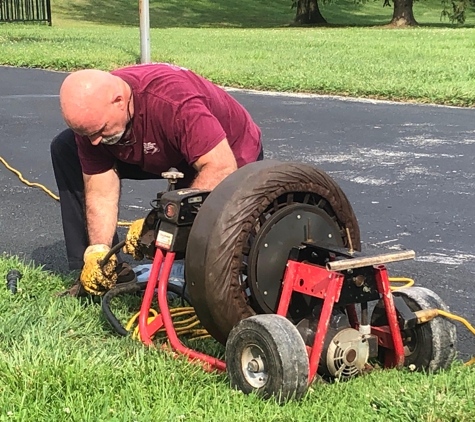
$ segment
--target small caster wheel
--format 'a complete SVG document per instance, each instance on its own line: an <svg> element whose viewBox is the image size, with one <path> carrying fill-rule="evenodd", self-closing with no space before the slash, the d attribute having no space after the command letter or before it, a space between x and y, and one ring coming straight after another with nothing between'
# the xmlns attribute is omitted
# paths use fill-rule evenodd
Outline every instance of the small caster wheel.
<svg viewBox="0 0 475 422"><path fill-rule="evenodd" d="M420 324L410 329L401 331L405 355L404 367L408 367L412 364L418 370L435 371L446 368L451 364L455 356L456 350L456 330L455 325L445 318L439 316L426 323ZM438 295L429 289L421 287L409 287L393 292L393 295L402 297L408 306L413 312L416 311L435 308L447 311L449 309ZM372 316L372 321L371 325L378 326L386 325L387 321L386 312L381 299L376 306ZM379 356L381 362L384 362L384 353L386 349L381 348Z"/></svg>
<svg viewBox="0 0 475 422"><path fill-rule="evenodd" d="M232 329L226 343L225 358L231 386L240 390L247 394L255 392L265 398L275 397L278 402L284 402L291 398L300 399L307 389L308 383L309 362L305 344L296 327L288 320L281 316L273 314L264 314L250 317L239 322Z"/></svg>

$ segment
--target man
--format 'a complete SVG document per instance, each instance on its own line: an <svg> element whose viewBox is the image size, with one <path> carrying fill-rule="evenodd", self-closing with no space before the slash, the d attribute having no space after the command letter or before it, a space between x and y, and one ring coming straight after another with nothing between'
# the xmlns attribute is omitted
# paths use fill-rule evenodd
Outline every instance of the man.
<svg viewBox="0 0 475 422"><path fill-rule="evenodd" d="M262 159L261 132L246 110L225 91L189 70L168 64L150 64L127 67L109 73L97 70L83 70L70 74L63 82L60 92L60 100L62 115L69 128L58 135L52 142L51 151L54 171L60 195L61 210L68 260L70 269L82 269L80 280L89 293L100 294L114 285L116 258L111 259L111 265L101 270L97 264L118 240L116 233L121 178L141 180L160 177L161 173L173 166L185 174L179 187L188 186L201 189L211 190L236 169L250 162ZM133 230L140 230L136 223Z"/></svg>

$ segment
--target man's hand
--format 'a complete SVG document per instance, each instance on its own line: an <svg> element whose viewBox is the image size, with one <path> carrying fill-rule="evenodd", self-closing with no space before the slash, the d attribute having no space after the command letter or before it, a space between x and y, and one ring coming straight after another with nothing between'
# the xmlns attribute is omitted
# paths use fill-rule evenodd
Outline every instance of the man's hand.
<svg viewBox="0 0 475 422"><path fill-rule="evenodd" d="M86 291L91 294L96 295L101 295L114 287L117 281L117 275L115 271L117 263L117 259L115 255L112 255L108 262L101 269L100 262L110 250L109 246L102 244L88 246L84 254L84 266L80 276L80 281Z"/></svg>
<svg viewBox="0 0 475 422"><path fill-rule="evenodd" d="M125 244L123 248L123 252L132 256L135 260L140 260L144 259L144 255L138 248L138 241L140 237L143 228L144 220L146 219L140 219L133 222L129 228L125 240Z"/></svg>

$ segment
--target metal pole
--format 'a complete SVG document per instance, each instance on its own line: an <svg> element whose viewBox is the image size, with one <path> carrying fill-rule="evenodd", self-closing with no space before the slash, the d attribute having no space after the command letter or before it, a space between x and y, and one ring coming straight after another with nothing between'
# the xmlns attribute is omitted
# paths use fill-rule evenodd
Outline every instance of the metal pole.
<svg viewBox="0 0 475 422"><path fill-rule="evenodd" d="M326 265L326 269L330 271L340 271L350 269L376 265L399 261L403 260L414 259L415 257L415 252L412 250L409 250L400 252L390 253L372 256L367 257L346 259L328 262Z"/></svg>
<svg viewBox="0 0 475 422"><path fill-rule="evenodd" d="M149 8L149 0L139 0L140 29L140 37L141 59L142 64L151 62L150 45L150 31Z"/></svg>

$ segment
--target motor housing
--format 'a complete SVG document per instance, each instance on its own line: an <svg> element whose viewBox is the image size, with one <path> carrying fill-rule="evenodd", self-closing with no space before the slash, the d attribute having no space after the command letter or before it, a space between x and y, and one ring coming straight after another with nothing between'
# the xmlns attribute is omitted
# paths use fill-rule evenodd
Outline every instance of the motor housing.
<svg viewBox="0 0 475 422"><path fill-rule="evenodd" d="M351 327L346 313L339 309L334 309L332 313L323 348L319 364L318 374L326 378L348 379L359 375L366 370L368 361L370 357L376 357L378 353L377 344L377 337L370 334L363 333ZM318 324L318 316L319 310L317 306L311 317L302 319L296 326L306 345L310 347L314 345L315 336Z"/></svg>

